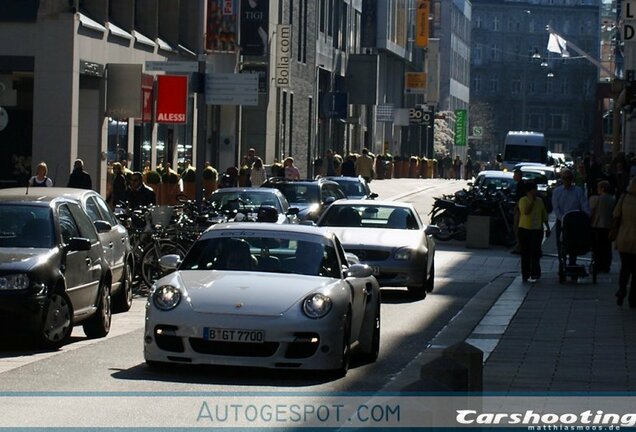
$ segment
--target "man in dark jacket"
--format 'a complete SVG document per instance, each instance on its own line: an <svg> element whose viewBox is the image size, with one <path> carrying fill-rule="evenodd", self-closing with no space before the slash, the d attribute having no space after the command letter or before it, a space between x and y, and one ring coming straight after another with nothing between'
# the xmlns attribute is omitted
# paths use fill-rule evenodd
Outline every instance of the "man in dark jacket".
<svg viewBox="0 0 636 432"><path fill-rule="evenodd" d="M68 184L67 186L71 188L92 189L92 183L90 175L83 169L83 161L80 159L76 159L74 163L74 168L69 178Z"/></svg>
<svg viewBox="0 0 636 432"><path fill-rule="evenodd" d="M130 183L130 187L126 192L125 199L128 203L128 206L132 209L138 208L144 206L156 205L156 195L152 189L144 184L142 174L137 171L131 175Z"/></svg>

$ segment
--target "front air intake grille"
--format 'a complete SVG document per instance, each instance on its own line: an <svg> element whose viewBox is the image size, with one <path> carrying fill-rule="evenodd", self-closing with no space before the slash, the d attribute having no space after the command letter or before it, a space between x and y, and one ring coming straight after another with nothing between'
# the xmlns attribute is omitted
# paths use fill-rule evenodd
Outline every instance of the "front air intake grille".
<svg viewBox="0 0 636 432"><path fill-rule="evenodd" d="M218 355L244 357L270 357L275 354L280 344L273 342L257 343L222 342L218 341L208 341L198 338L190 338L189 342L193 350L201 354Z"/></svg>

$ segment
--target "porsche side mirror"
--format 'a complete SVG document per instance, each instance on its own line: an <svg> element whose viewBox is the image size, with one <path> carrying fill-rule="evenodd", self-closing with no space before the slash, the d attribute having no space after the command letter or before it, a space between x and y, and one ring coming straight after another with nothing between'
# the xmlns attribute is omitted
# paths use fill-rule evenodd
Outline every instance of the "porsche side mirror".
<svg viewBox="0 0 636 432"><path fill-rule="evenodd" d="M435 235L439 234L441 230L440 229L437 225L428 225L425 229L425 234L428 236Z"/></svg>
<svg viewBox="0 0 636 432"><path fill-rule="evenodd" d="M181 262L181 258L180 256L175 254L170 254L172 255L168 255L162 256L159 260L159 264L163 270L176 270L179 265Z"/></svg>
<svg viewBox="0 0 636 432"><path fill-rule="evenodd" d="M349 269L347 273L347 277L362 278L368 277L373 275L373 269L369 266L365 264L354 264L349 267Z"/></svg>

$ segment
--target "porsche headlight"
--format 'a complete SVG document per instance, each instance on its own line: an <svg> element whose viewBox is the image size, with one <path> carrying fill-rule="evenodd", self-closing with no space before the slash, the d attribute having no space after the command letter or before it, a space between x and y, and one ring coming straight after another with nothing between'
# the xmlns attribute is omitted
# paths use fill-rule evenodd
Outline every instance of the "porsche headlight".
<svg viewBox="0 0 636 432"><path fill-rule="evenodd" d="M29 277L25 274L15 274L11 275L0 276L0 290L6 291L19 290L24 290L28 288L30 282Z"/></svg>
<svg viewBox="0 0 636 432"><path fill-rule="evenodd" d="M331 309L332 305L332 301L329 297L325 295L320 293L316 293L306 298L303 302L303 312L310 318L321 318L327 314Z"/></svg>
<svg viewBox="0 0 636 432"><path fill-rule="evenodd" d="M409 248L399 248L394 254L394 258L397 260L409 260L413 251Z"/></svg>
<svg viewBox="0 0 636 432"><path fill-rule="evenodd" d="M164 285L156 289L153 294L153 302L155 306L159 309L164 311L168 311L175 308L179 303L182 297L181 291L177 288L173 286L169 285Z"/></svg>

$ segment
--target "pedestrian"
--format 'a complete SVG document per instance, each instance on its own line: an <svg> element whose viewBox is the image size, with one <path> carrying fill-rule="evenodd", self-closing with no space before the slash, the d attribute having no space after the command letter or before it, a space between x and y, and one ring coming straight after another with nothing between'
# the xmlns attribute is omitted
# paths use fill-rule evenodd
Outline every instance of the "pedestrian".
<svg viewBox="0 0 636 432"><path fill-rule="evenodd" d="M92 183L90 175L83 169L83 163L82 159L76 159L74 163L74 169L70 175L67 187L72 188L88 189L88 190L92 189Z"/></svg>
<svg viewBox="0 0 636 432"><path fill-rule="evenodd" d="M251 167L250 176L250 182L252 187L260 187L264 183L267 178L262 159L259 157L255 157L253 163Z"/></svg>
<svg viewBox="0 0 636 432"><path fill-rule="evenodd" d="M453 168L455 176L455 179L459 180L460 179L461 179L462 166L463 164L459 156L458 154L453 162Z"/></svg>
<svg viewBox="0 0 636 432"><path fill-rule="evenodd" d="M336 162L334 153L332 149L328 149L326 153L326 159L325 157L326 167L325 175L328 176L336 176Z"/></svg>
<svg viewBox="0 0 636 432"><path fill-rule="evenodd" d="M357 175L363 177L367 183L371 182L374 176L374 158L369 154L369 150L367 148L363 148L361 156L356 159L355 166L355 170Z"/></svg>
<svg viewBox="0 0 636 432"><path fill-rule="evenodd" d="M444 165L445 158L444 157L442 154L439 154L437 158L438 177L441 178L445 178Z"/></svg>
<svg viewBox="0 0 636 432"><path fill-rule="evenodd" d="M447 153L443 161L444 167L444 179L448 179L452 178L454 173L452 171L453 165L453 161L449 153Z"/></svg>
<svg viewBox="0 0 636 432"><path fill-rule="evenodd" d="M341 170L341 175L347 177L355 177L357 176L356 172L355 165L357 158L355 154L350 153L345 160L342 165Z"/></svg>
<svg viewBox="0 0 636 432"><path fill-rule="evenodd" d="M616 247L619 252L621 263L619 278L619 288L616 293L617 305L622 306L624 297L628 296L628 300L630 308L636 308L636 178L632 178L627 188L626 193L622 196L617 204L613 214L618 228L618 233L616 239ZM631 283L629 294L627 292L627 285L631 277Z"/></svg>
<svg viewBox="0 0 636 432"><path fill-rule="evenodd" d="M134 209L141 207L148 206L156 204L156 196L154 191L149 187L143 183L142 173L137 171L132 173L130 180L130 187L125 194L125 201L127 201L129 208Z"/></svg>
<svg viewBox="0 0 636 432"><path fill-rule="evenodd" d="M36 168L36 175L32 176L29 181L29 187L53 187L53 181L47 176L48 168L46 162L40 162Z"/></svg>
<svg viewBox="0 0 636 432"><path fill-rule="evenodd" d="M590 210L586 194L582 188L573 184L574 180L574 175L569 169L561 170L562 184L555 189L552 196L553 211L556 218L556 236L557 250L560 250L561 244L562 221L564 216L571 211L583 211L589 216ZM568 263L571 265L576 265L576 255L570 255Z"/></svg>
<svg viewBox="0 0 636 432"><path fill-rule="evenodd" d="M589 200L589 204L591 212L591 223L593 246L593 254L596 267L598 272L605 273L609 273L612 259L612 242L609 238L609 232L612 225L612 216L615 205L615 199L610 193L610 184L607 180L598 181L597 188L598 195L592 195Z"/></svg>
<svg viewBox="0 0 636 432"><path fill-rule="evenodd" d="M587 194L589 198L592 195L597 193L596 189L597 183L601 178L602 174L602 167L592 152L589 155L588 165L583 164L585 165L586 184Z"/></svg>
<svg viewBox="0 0 636 432"><path fill-rule="evenodd" d="M518 228L519 243L521 256L522 278L524 282L540 280L541 274L540 262L541 254L541 247L543 228L544 224L546 228L546 236L550 236L550 229L548 223L547 212L542 199L537 196L537 186L535 182L527 182L526 192L526 196L521 198L518 205L520 214Z"/></svg>
<svg viewBox="0 0 636 432"><path fill-rule="evenodd" d="M465 179L470 179L474 177L474 169L471 157L467 155L465 166Z"/></svg>
<svg viewBox="0 0 636 432"><path fill-rule="evenodd" d="M300 173L298 168L294 164L294 159L291 157L287 157L284 161L283 166L284 164L284 175L286 180L300 180Z"/></svg>
<svg viewBox="0 0 636 432"><path fill-rule="evenodd" d="M111 192L109 199L107 200L110 204L112 208L116 207L126 201L127 181L123 173L122 165L118 162L114 162L112 165L113 175L112 183Z"/></svg>

